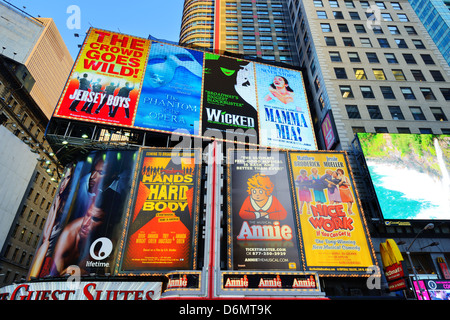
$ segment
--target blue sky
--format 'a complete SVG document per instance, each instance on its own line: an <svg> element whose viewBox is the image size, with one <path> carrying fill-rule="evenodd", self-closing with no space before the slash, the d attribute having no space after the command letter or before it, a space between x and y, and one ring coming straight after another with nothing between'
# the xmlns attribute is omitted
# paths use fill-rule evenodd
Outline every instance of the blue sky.
<svg viewBox="0 0 450 320"><path fill-rule="evenodd" d="M122 33L140 37L147 38L150 34L157 38L178 42L184 0L128 0L124 1L110 0L109 1L101 0L6 0L10 3L31 15L36 17L39 15L42 17L53 18L72 56L75 60L79 51L78 44L82 44L85 34L89 27L94 27ZM68 8L72 5L76 5L80 10L80 29L70 29L67 24L74 12L67 13ZM77 33L81 36L77 39L73 33Z"/></svg>

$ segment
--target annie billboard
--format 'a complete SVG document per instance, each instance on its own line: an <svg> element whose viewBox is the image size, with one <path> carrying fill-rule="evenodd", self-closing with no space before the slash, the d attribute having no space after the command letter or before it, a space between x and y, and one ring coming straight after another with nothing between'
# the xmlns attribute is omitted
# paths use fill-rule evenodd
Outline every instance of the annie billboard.
<svg viewBox="0 0 450 320"><path fill-rule="evenodd" d="M450 220L450 135L416 134L384 134L358 133L359 140L384 219L389 220Z"/></svg>
<svg viewBox="0 0 450 320"><path fill-rule="evenodd" d="M285 149L316 150L317 146L303 79L302 71L273 66L215 54L98 29L90 28L54 113L52 117L106 124L172 134L211 138L248 144L254 144Z"/></svg>

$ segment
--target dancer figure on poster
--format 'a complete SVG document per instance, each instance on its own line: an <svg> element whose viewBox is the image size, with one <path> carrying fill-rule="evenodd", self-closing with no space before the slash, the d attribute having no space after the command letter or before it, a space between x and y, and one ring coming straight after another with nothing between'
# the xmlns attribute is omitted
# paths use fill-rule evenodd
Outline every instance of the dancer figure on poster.
<svg viewBox="0 0 450 320"><path fill-rule="evenodd" d="M352 193L350 189L350 182L348 177L344 175L344 171L341 169L337 169L336 172L337 172L337 176L340 180L339 185L339 191L341 199L342 202L347 203L348 207L348 212L349 214L353 214L352 209L352 207L354 200Z"/></svg>
<svg viewBox="0 0 450 320"><path fill-rule="evenodd" d="M110 84L111 85L106 86L104 92L106 95L103 100L99 105L95 111L94 113L97 114L100 112L103 107L107 102L110 98L110 96L114 96L115 89L116 90L119 86L119 82L116 86L112 81ZM109 106L109 114L111 114L113 110L113 109L110 103Z"/></svg>
<svg viewBox="0 0 450 320"><path fill-rule="evenodd" d="M79 86L78 90L84 90L86 91L90 89L91 87L91 80L88 79L88 74L86 73L84 73L82 78L81 79L78 75L77 79L79 80ZM79 111L75 109L80 101L78 100L73 100L69 108L69 110L76 112L78 112Z"/></svg>
<svg viewBox="0 0 450 320"><path fill-rule="evenodd" d="M306 204L307 210L307 214L311 214L310 201L311 203L312 199L311 193L308 186L302 184L299 188L299 197L300 205L299 207L300 213L303 213L303 208L304 204ZM309 179L307 175L307 171L305 169L301 169L300 171L300 175L296 177L296 181L300 184L304 181L308 181Z"/></svg>
<svg viewBox="0 0 450 320"><path fill-rule="evenodd" d="M313 189L314 198L316 203L325 203L327 202L325 194L322 188L321 190L318 189ZM320 177L318 173L318 169L313 167L311 170L311 174L312 173L310 176L311 180L316 180L314 181L320 180Z"/></svg>
<svg viewBox="0 0 450 320"><path fill-rule="evenodd" d="M128 98L131 91L134 90L135 86L133 82L132 87L129 82L126 82L124 87L120 88L118 93L117 94L118 97L121 97ZM111 117L115 117L117 111L119 107L119 105L116 105L114 108L113 112L109 115ZM127 118L129 118L129 109L128 105L122 107L124 108L125 116Z"/></svg>
<svg viewBox="0 0 450 320"><path fill-rule="evenodd" d="M278 199L272 195L274 186L269 177L258 173L252 177L247 182L247 191L249 195L244 201L239 213L240 217L245 220L265 219L276 220L282 220L286 218L287 212Z"/></svg>
<svg viewBox="0 0 450 320"><path fill-rule="evenodd" d="M101 80L99 77L96 82L92 84L92 92L99 93L103 92L102 89L103 85L101 84ZM81 110L89 114L91 114L92 108L94 107L95 103L93 100L92 102L86 103L83 106Z"/></svg>

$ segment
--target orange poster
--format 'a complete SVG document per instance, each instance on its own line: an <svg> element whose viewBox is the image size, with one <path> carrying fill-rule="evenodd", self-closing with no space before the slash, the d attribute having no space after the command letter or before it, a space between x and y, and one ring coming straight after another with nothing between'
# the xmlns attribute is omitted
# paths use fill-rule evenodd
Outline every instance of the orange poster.
<svg viewBox="0 0 450 320"><path fill-rule="evenodd" d="M66 117L81 120L124 125L132 125L139 97L146 66L150 44L149 40L98 29L91 28L88 33L54 114L55 116Z"/></svg>
<svg viewBox="0 0 450 320"><path fill-rule="evenodd" d="M134 200L128 218L128 234L125 240L121 269L124 272L144 272L152 270L192 269L195 262L198 222L198 204L199 166L197 165L199 157L196 151L184 153L167 149L143 149L138 169Z"/></svg>

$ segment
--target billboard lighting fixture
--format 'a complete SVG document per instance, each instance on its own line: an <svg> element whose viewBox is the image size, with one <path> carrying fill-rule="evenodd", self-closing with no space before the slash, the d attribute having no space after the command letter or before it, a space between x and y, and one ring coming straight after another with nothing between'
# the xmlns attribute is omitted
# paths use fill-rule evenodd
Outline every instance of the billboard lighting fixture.
<svg viewBox="0 0 450 320"><path fill-rule="evenodd" d="M68 141L67 140L63 140L62 143L64 145L68 144Z"/></svg>
<svg viewBox="0 0 450 320"><path fill-rule="evenodd" d="M434 246L438 246L440 244L437 242L433 242L428 245L421 248L420 247L421 250L425 248Z"/></svg>
<svg viewBox="0 0 450 320"><path fill-rule="evenodd" d="M83 133L81 137L85 139L89 138L87 137L89 136L85 133Z"/></svg>

